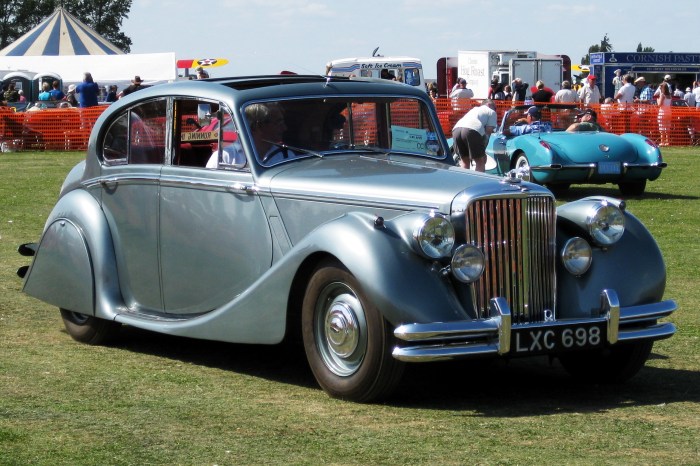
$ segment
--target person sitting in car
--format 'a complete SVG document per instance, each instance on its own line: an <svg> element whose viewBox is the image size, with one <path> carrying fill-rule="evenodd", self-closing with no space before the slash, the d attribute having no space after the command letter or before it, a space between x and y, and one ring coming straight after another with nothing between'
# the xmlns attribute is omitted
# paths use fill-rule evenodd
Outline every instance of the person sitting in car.
<svg viewBox="0 0 700 466"><path fill-rule="evenodd" d="M568 127L566 131L571 132L598 131L605 131L597 122L597 113L592 109L588 108L578 115L580 121L572 124Z"/></svg>
<svg viewBox="0 0 700 466"><path fill-rule="evenodd" d="M551 123L541 121L541 111L539 107L535 106L530 106L524 113L526 119L524 125L514 125L506 128L504 131L505 135L516 136L536 132L551 132Z"/></svg>
<svg viewBox="0 0 700 466"><path fill-rule="evenodd" d="M265 164L276 163L286 159L296 157L294 152L281 142L287 128L281 108L278 103L255 103L246 107L244 112L250 127L259 162ZM245 166L245 156L241 143L237 141L222 150L221 164ZM216 168L218 161L218 150L212 154L207 164L207 168Z"/></svg>

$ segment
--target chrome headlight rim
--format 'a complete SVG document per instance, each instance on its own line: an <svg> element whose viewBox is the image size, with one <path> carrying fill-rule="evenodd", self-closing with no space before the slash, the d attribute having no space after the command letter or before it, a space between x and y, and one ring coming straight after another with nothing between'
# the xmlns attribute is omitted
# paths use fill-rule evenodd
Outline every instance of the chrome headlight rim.
<svg viewBox="0 0 700 466"><path fill-rule="evenodd" d="M455 233L453 225L443 214L432 213L425 216L418 222L413 231L413 239L414 247L418 253L429 259L440 259L450 257L455 241Z"/></svg>
<svg viewBox="0 0 700 466"><path fill-rule="evenodd" d="M458 246L452 257L450 264L450 269L453 276L460 282L469 284L474 282L482 276L485 269L485 257L482 251L476 247L470 244L465 244Z"/></svg>
<svg viewBox="0 0 700 466"><path fill-rule="evenodd" d="M592 249L590 243L583 238L579 237L573 237L566 241L560 253L560 257L563 265L568 272L573 275L578 277L583 275L588 272L592 264Z"/></svg>
<svg viewBox="0 0 700 466"><path fill-rule="evenodd" d="M589 235L596 246L605 247L612 246L622 238L625 230L624 213L618 206L605 200L603 200L592 206L586 219L586 223Z"/></svg>

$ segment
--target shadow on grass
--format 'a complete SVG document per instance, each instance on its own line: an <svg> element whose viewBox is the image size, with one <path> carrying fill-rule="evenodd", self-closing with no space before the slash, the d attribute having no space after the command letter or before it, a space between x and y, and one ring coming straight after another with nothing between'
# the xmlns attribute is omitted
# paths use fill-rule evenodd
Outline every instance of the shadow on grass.
<svg viewBox="0 0 700 466"><path fill-rule="evenodd" d="M383 404L387 406L456 411L468 416L501 417L513 417L569 413L602 412L611 409L629 406L651 406L682 402L700 402L700 372L644 367L637 376L624 384L616 385L582 384L569 377L557 360L551 363L547 357L508 360L493 360L449 362L407 365L401 384L394 396ZM198 340L153 333L125 326L114 348L127 351L147 354L252 376L267 380L319 390L307 363L301 343L296 342L277 345L246 345ZM667 358L652 352L650 360Z"/></svg>
<svg viewBox="0 0 700 466"><path fill-rule="evenodd" d="M655 192L653 182L649 182L647 186L645 193L638 196L634 196L622 195L618 188L611 185L574 185L563 193L555 195L557 200L568 202L591 196L605 196L618 199L623 199L627 200L632 199L680 200L698 200L700 197L694 196Z"/></svg>

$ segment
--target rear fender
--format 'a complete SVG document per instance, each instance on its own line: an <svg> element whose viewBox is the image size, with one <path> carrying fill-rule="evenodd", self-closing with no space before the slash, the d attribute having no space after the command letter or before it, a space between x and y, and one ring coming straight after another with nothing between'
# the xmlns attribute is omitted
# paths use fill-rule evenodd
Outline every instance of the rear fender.
<svg viewBox="0 0 700 466"><path fill-rule="evenodd" d="M32 264L25 277L23 291L30 295L55 306L76 312L110 319L114 317L117 307L123 304L120 292L111 236L108 225L97 200L88 193L81 190L74 190L61 197L48 218Z"/></svg>

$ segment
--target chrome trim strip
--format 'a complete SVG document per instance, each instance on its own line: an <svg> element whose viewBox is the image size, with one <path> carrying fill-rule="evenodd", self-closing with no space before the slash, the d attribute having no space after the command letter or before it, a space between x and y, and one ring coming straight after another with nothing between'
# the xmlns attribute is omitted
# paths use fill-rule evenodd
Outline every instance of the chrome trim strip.
<svg viewBox="0 0 700 466"><path fill-rule="evenodd" d="M657 340L669 338L676 332L676 328L674 324L669 322L654 324L652 326L639 329L628 329L630 330L621 329L619 333L619 341L630 342L628 341L647 340Z"/></svg>
<svg viewBox="0 0 700 466"><path fill-rule="evenodd" d="M673 300L666 300L661 302L621 308L620 323L632 323L667 317L677 309L677 303Z"/></svg>
<svg viewBox="0 0 700 466"><path fill-rule="evenodd" d="M558 164L535 166L531 166L529 170L550 171L581 170L595 170L597 165L593 162L588 164L572 164L564 165ZM626 172L630 168L667 168L667 162L645 164L625 163L627 162L621 164L621 174Z"/></svg>

